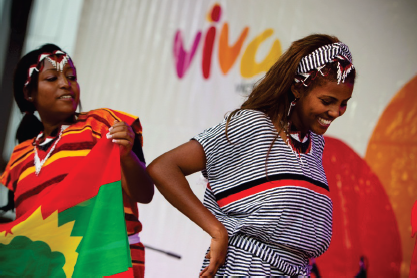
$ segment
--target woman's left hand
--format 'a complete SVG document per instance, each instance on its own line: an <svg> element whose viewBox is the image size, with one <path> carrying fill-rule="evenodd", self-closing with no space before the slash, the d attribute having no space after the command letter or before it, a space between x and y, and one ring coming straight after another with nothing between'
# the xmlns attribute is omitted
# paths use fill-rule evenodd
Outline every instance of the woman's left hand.
<svg viewBox="0 0 417 278"><path fill-rule="evenodd" d="M120 148L120 154L121 158L122 158L128 155L132 149L134 142L135 137L135 133L133 132L132 127L127 124L124 122L120 122L116 121L113 126L109 128L109 132L106 135L107 138L112 140L112 142L118 144Z"/></svg>

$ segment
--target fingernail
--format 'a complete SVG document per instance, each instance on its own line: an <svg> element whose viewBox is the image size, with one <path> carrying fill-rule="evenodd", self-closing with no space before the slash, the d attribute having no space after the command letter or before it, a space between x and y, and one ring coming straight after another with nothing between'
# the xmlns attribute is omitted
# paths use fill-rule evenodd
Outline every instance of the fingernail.
<svg viewBox="0 0 417 278"><path fill-rule="evenodd" d="M118 141L116 139L112 139L112 142L115 143Z"/></svg>
<svg viewBox="0 0 417 278"><path fill-rule="evenodd" d="M109 133L107 133L106 136L107 139L111 139L112 137L113 136Z"/></svg>
<svg viewBox="0 0 417 278"><path fill-rule="evenodd" d="M112 127L110 127L109 130L110 131L114 128Z"/></svg>

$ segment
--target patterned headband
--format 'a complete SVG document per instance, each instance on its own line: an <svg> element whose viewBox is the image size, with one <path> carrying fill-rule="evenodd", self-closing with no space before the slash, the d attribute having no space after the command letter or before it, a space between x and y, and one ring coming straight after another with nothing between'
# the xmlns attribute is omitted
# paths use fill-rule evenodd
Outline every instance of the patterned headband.
<svg viewBox="0 0 417 278"><path fill-rule="evenodd" d="M39 72L38 68L37 68L40 63L46 58L58 71L63 71L63 69L66 63L71 60L71 59L68 54L60 50L58 50L51 52L43 53L39 55L37 63L29 67L28 71L28 75L26 83L24 85L25 87L30 83L32 75L35 70ZM51 59L50 56L57 56L56 60Z"/></svg>
<svg viewBox="0 0 417 278"><path fill-rule="evenodd" d="M301 82L305 87L309 86L305 82L311 75L311 71L315 69L320 72L322 76L325 76L321 70L326 64L338 61L338 71L337 75L338 85L340 82L344 83L345 79L354 67L352 63L352 57L350 52L348 46L343 43L339 42L323 46L317 49L310 54L302 58L297 69L295 80L296 83ZM349 65L345 67L341 66L338 60L342 60L349 61Z"/></svg>

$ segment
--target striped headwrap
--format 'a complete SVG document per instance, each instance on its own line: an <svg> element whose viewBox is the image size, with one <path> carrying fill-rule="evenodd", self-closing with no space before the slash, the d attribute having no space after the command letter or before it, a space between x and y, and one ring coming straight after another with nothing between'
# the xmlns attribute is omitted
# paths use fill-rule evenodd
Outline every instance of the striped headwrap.
<svg viewBox="0 0 417 278"><path fill-rule="evenodd" d="M325 76L321 69L325 67L326 64L338 61L338 70L337 75L338 85L340 82L344 83L345 79L350 72L354 67L352 63L352 56L348 46L341 42L336 42L338 43L329 44L321 47L317 49L310 54L302 58L297 69L295 80L295 82L302 82L305 87L309 86L305 82L311 75L313 70L316 70L321 73L322 76ZM349 61L349 64L345 67L341 66L338 60L342 60Z"/></svg>

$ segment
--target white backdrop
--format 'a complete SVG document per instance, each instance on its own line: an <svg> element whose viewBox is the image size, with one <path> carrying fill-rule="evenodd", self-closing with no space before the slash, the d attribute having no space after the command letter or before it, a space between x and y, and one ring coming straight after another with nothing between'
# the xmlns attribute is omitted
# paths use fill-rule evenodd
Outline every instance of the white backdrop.
<svg viewBox="0 0 417 278"><path fill-rule="evenodd" d="M268 52L274 40L279 39L284 51L292 41L312 33L326 33L336 35L350 47L358 73L356 86L346 114L332 125L327 134L342 139L352 147L359 155L364 156L369 138L381 113L395 93L417 73L417 35L415 31L417 4L412 1L280 1L274 0L184 1L176 0L138 1L113 1L85 0L74 58L78 69L82 92L83 105L86 110L108 106L140 116L144 129L144 150L148 163L164 152L186 141L191 137L206 128L218 123L226 112L238 107L244 97L236 89L239 84L251 84L259 78L246 79L241 76L240 63L244 50L257 35L269 28L273 30L272 36L263 43L256 56L259 62ZM180 254L183 260L177 260L149 250L146 256L146 277L193 277L197 275L205 251L209 243L209 236L170 206L158 192L151 204L140 206L140 217L144 227L141 237L145 244ZM220 30L226 21L229 25L229 44L234 43L244 28L249 26L249 32L236 62L226 76L221 73L218 56L218 45ZM177 77L174 55L174 36L180 29L186 51L190 51L197 32L202 31L202 37L184 77ZM211 25L217 29L213 51L210 77L206 80L201 73L204 37ZM199 175L193 175L189 180L197 196L203 198L204 185L199 179ZM206 17L215 3L219 3L222 13L218 22L209 22Z"/></svg>
<svg viewBox="0 0 417 278"><path fill-rule="evenodd" d="M60 46L70 51L78 70L83 110L105 107L124 111L140 116L144 132L144 152L148 163L161 154L177 146L203 130L221 121L225 113L238 107L246 94L237 89L242 85L253 84L261 75L248 79L241 76L240 64L244 51L252 40L266 29L273 29L273 35L262 43L255 58L259 63L268 52L274 40L280 40L283 51L287 49L291 42L312 33L327 33L337 36L350 47L358 74L353 96L345 116L337 120L329 129L327 135L342 139L360 155L364 156L369 139L381 113L398 90L417 73L417 15L417 2L412 0L390 1L372 0L335 1L235 0L205 1L183 0L122 0L80 0L83 5L79 11L56 19L58 23L71 19L76 35L72 44ZM157 191L150 205L140 205L140 218L144 226L140 239L147 245L180 254L181 261L149 249L146 254L146 277L194 277L198 274L203 256L209 244L209 237L199 228L166 202ZM218 54L219 31L227 21L229 27L229 44L234 43L244 28L249 26L249 31L236 62L225 76L220 69ZM185 51L190 50L197 32L201 30L202 36L194 56L184 77L179 78L176 72L174 53L174 39L177 30L181 30ZM212 25L216 28L210 76L207 80L202 75L202 56L205 33ZM197 173L188 178L196 195L202 199L205 186ZM215 3L219 4L222 10L219 22L209 22L206 17ZM51 25L45 25L46 30L52 29L62 39L67 31ZM47 9L38 9L37 16L41 20L48 16ZM53 1L39 0L34 2L52 5ZM59 39L50 37L49 42L60 44ZM61 6L69 2L59 1Z"/></svg>

